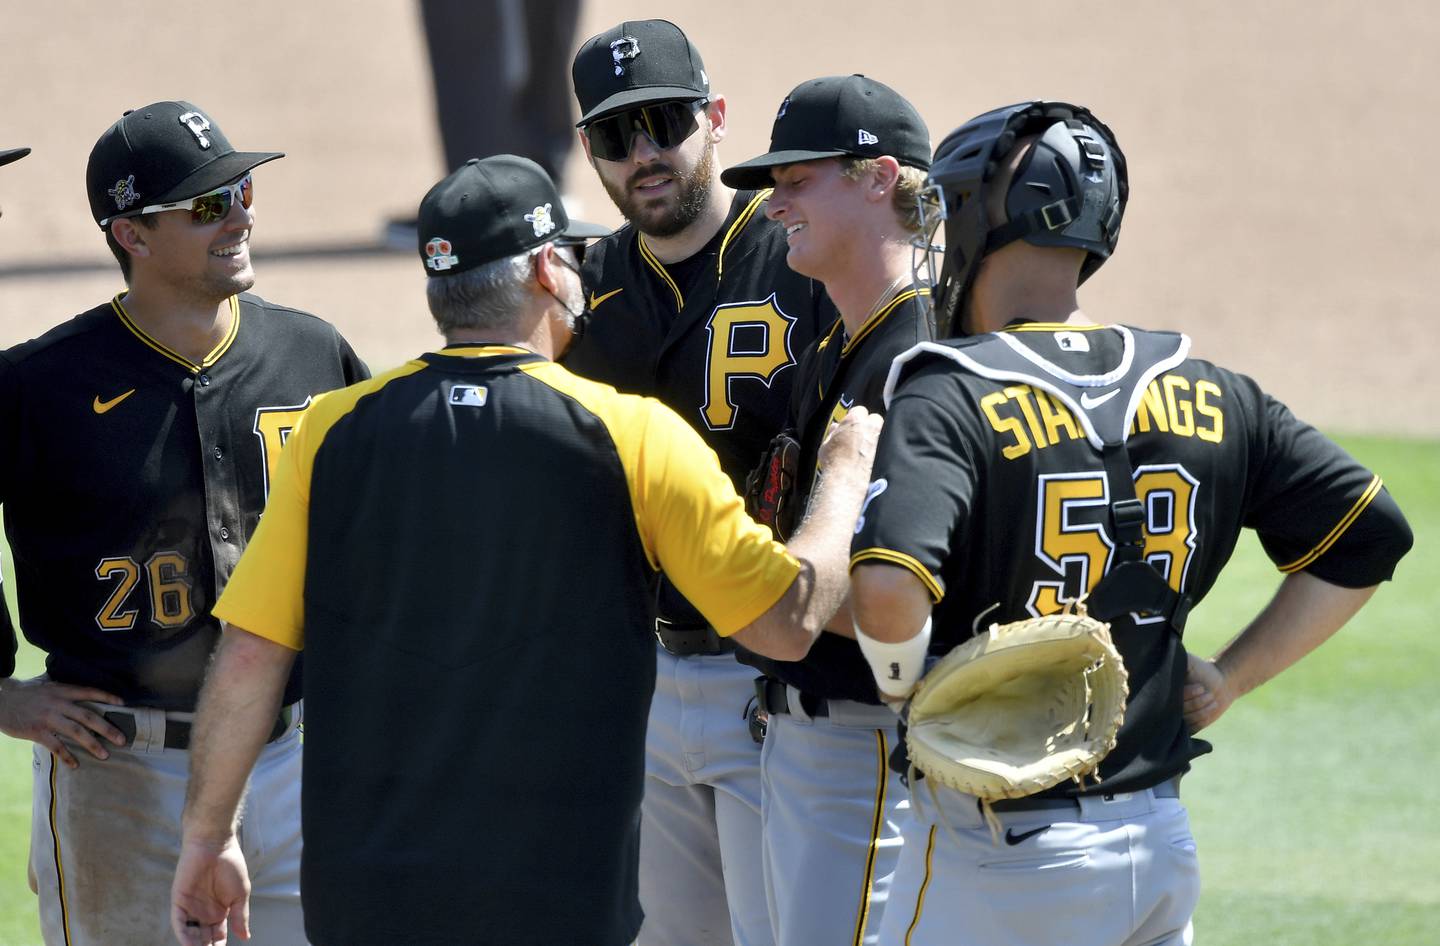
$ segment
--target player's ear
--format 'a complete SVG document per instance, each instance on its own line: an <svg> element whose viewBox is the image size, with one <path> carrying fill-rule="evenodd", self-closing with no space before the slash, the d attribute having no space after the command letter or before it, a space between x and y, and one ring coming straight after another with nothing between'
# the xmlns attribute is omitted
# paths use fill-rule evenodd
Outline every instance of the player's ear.
<svg viewBox="0 0 1440 946"><path fill-rule="evenodd" d="M888 200L897 184L900 172L900 165L894 157L887 155L882 155L871 161L869 174L864 178L867 198L872 201Z"/></svg>
<svg viewBox="0 0 1440 946"><path fill-rule="evenodd" d="M597 166L591 151L589 139L584 130L577 128L577 135L587 161L593 169Z"/></svg>
<svg viewBox="0 0 1440 946"><path fill-rule="evenodd" d="M718 143L725 137L727 128L726 123L726 100L723 94L716 94L711 96L710 100L705 109L705 116L710 122L710 137L712 142Z"/></svg>
<svg viewBox="0 0 1440 946"><path fill-rule="evenodd" d="M132 256L139 257L148 257L151 251L145 241L145 229L138 226L133 218L122 218L111 222L110 227L110 232L115 241Z"/></svg>
<svg viewBox="0 0 1440 946"><path fill-rule="evenodd" d="M543 288L553 294L558 296L563 288L561 270L565 266L556 257L556 247L554 243L547 243L542 246L535 256L535 267L536 279Z"/></svg>

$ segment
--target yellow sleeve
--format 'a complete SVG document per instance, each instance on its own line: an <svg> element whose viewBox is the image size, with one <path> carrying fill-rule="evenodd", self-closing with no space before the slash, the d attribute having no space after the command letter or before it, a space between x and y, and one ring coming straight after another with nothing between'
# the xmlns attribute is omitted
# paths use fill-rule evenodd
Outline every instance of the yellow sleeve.
<svg viewBox="0 0 1440 946"><path fill-rule="evenodd" d="M225 622L295 650L303 649L303 593L308 543L309 490L315 447L307 433L307 421L313 416L314 404L301 417L281 453L263 515L255 533L241 557L232 576L212 612Z"/></svg>
<svg viewBox="0 0 1440 946"><path fill-rule="evenodd" d="M659 402L645 400L644 425L638 441L621 454L634 456L633 467L627 469L638 527L648 554L679 590L723 636L730 636L756 619L783 597L799 572L799 562L761 526L750 518L712 449L677 415Z"/></svg>

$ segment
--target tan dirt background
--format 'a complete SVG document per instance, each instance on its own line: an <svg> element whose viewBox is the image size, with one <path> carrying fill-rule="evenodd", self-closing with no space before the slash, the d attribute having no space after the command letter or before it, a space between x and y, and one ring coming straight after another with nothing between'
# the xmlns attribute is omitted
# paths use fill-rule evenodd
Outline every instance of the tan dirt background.
<svg viewBox="0 0 1440 946"><path fill-rule="evenodd" d="M1435 166L1440 134L1440 12L1424 0L1218 0L1214 2L996 3L920 0L906 4L732 0L728 5L677 0L664 5L588 0L580 28L582 38L626 18L664 16L679 23L700 46L715 87L729 98L731 129L720 158L732 163L764 151L773 111L790 87L813 76L860 71L895 86L925 114L936 140L972 114L1031 96L1087 103L1115 129L1130 160L1133 195L1118 256L1083 290L1082 303L1097 318L1188 331L1199 354L1251 373L1301 415L1331 430L1436 436L1440 429L1434 361L1435 308L1429 283L1440 271L1440 207ZM32 146L33 156L0 172L0 346L11 345L109 297L122 283L89 216L83 186L85 161L94 139L124 110L169 97L192 100L214 115L238 148L290 152L258 176L257 292L333 320L377 370L437 344L421 295L423 272L412 255L375 252L382 218L409 212L442 171L425 50L415 4L401 0L258 0L233 8L151 0L114 5L68 0L4 0L0 21L0 147ZM619 222L589 170L575 161L569 187L593 220ZM556 49L551 66L568 71L573 50Z"/></svg>

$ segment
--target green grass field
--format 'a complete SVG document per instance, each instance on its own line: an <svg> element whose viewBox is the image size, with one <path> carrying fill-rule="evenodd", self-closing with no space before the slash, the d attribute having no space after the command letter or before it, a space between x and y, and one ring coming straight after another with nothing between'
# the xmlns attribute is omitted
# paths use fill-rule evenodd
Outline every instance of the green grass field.
<svg viewBox="0 0 1440 946"><path fill-rule="evenodd" d="M1239 703L1206 734L1217 750L1199 761L1184 787L1202 857L1204 891L1196 921L1197 942L1209 946L1264 943L1270 946L1342 946L1440 943L1440 791L1434 735L1440 728L1434 674L1440 663L1440 636L1431 626L1440 610L1440 443L1348 438L1346 447L1384 478L1417 532L1415 549L1357 619L1311 658ZM30 745L0 738L0 946L40 944L32 896L25 879L30 801ZM1190 648L1208 655L1262 605L1278 582L1278 575L1252 538L1246 538L1222 581L1190 620ZM42 666L36 652L22 648L20 673L33 676Z"/></svg>

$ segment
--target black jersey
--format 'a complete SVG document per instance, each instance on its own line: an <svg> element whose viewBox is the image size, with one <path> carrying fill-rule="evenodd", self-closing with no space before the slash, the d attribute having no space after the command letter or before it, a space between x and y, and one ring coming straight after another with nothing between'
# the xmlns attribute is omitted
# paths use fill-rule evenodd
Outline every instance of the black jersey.
<svg viewBox="0 0 1440 946"><path fill-rule="evenodd" d="M653 399L621 395L522 349L459 345L428 354L366 383L318 399L287 448L263 523L216 611L241 628L306 653L306 736L302 807L306 849L301 880L307 929L316 941L357 946L404 943L611 944L633 942L640 923L636 866L647 716L656 670L649 585L661 566L727 636L754 621L786 593L800 564L748 517L713 455L689 426Z"/></svg>
<svg viewBox="0 0 1440 946"><path fill-rule="evenodd" d="M820 284L787 268L784 228L763 216L768 191L736 193L728 220L710 244L684 262L666 267L654 256L643 235L628 225L588 249L583 273L593 314L585 333L564 360L566 367L582 375L611 384L623 392L653 395L684 417L714 450L738 491L769 441L785 424L797 358L836 318Z"/></svg>
<svg viewBox="0 0 1440 946"><path fill-rule="evenodd" d="M1255 528L1268 555L1284 573L1304 570L1340 586L1363 587L1387 579L1411 542L1410 530L1378 478L1242 375L1187 356L1188 339L1170 345L1171 357L1147 374L1135 359L1158 334L1116 327L1029 324L993 335L923 347L897 361L889 386L893 390L870 489L852 548L852 563L882 562L910 569L934 597L932 653L943 654L984 626L1057 611L1095 587L1114 561L1115 545L1108 511L1117 491L1106 475L1092 414L1119 404L1136 497L1144 509L1144 558L1164 576L1172 589L1198 602L1210 591L1244 527ZM1186 658L1176 632L1163 617L1134 612L1112 620L1112 635L1129 671L1130 701L1117 746L1100 767L1104 792L1149 788L1181 771L1209 746L1188 736L1180 710ZM1068 396L1055 378L1084 389L1078 397ZM1075 792L1069 784L1050 793Z"/></svg>
<svg viewBox="0 0 1440 946"><path fill-rule="evenodd" d="M565 366L579 375L611 384L623 392L655 396L687 421L714 451L738 492L772 437L785 426L798 356L835 321L836 313L819 283L793 272L786 264L787 245L783 227L763 215L770 190L737 192L725 224L708 245L687 260L666 266L653 254L644 236L628 224L588 249L582 270L593 318L565 358ZM661 610L666 619L685 624L702 623L698 615L665 584L661 592Z"/></svg>
<svg viewBox="0 0 1440 946"><path fill-rule="evenodd" d="M928 290L907 289L876 311L851 337L840 320L802 356L792 401L791 424L801 445L794 502L801 510L807 505L821 474L818 459L819 447L829 429L858 404L875 413L884 413L884 389L894 357L934 337L929 318ZM881 703L869 665L854 640L831 634L821 634L805 658L798 662L776 661L742 650L738 659L812 696L877 704Z"/></svg>
<svg viewBox="0 0 1440 946"><path fill-rule="evenodd" d="M0 355L0 499L15 566L20 625L27 639L47 653L47 673L56 681L99 687L135 705L191 711L219 628L210 611L259 520L282 444L313 396L367 377L368 371L330 324L248 294L233 298L230 334L198 365L158 342L129 318L118 297ZM17 643L12 631L0 647L11 673ZM299 698L298 675L287 690L287 702Z"/></svg>

